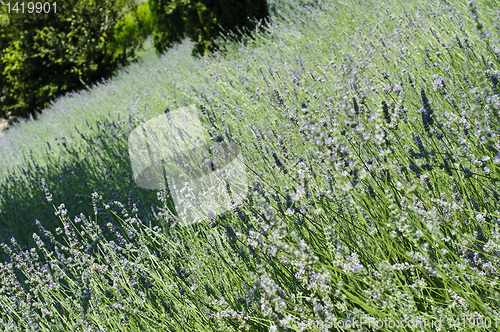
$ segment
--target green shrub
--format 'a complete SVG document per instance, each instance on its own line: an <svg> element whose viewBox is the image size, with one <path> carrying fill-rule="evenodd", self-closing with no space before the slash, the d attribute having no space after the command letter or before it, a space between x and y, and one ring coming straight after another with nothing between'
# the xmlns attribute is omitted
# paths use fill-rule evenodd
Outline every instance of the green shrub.
<svg viewBox="0 0 500 332"><path fill-rule="evenodd" d="M162 53L166 48L171 46L176 42L180 42L185 32L183 16L185 16L186 6L182 5L176 5L173 1L167 0L149 0L152 17L153 31L153 42L158 53Z"/></svg>
<svg viewBox="0 0 500 332"><path fill-rule="evenodd" d="M109 77L116 69L130 60L141 45L141 38L148 30L142 27L140 32L131 32L135 27L139 27L140 15L147 20L147 9L142 6L133 19L127 16L136 6L132 0L69 0L57 3L57 12L38 14L20 13L22 12L8 14L8 24L2 24L2 35L8 36L7 41L1 43L0 65L2 70L1 80L3 97L0 101L0 115L5 117L8 112L13 116L27 117L31 114L35 117L44 108L48 106L49 101L65 92L82 88L103 78Z"/></svg>
<svg viewBox="0 0 500 332"><path fill-rule="evenodd" d="M11 41L11 36L9 24L9 19L7 15L5 7L0 7L0 50L4 51L3 50L7 48ZM3 73L5 67L4 62L0 61L0 103L4 103L4 102L8 103L13 101L8 99L7 90L8 90L6 78L1 73ZM0 107L0 118L2 115L2 111Z"/></svg>
<svg viewBox="0 0 500 332"><path fill-rule="evenodd" d="M136 48L142 46L144 40L152 34L152 17L148 2L144 2L137 6L133 6L132 10L125 15L115 26L115 36L117 44L124 50L128 49L132 43Z"/></svg>
<svg viewBox="0 0 500 332"><path fill-rule="evenodd" d="M247 0L203 0L199 1L179 0L149 0L153 16L154 42L157 51L161 53L174 42L178 42L184 34L196 42L192 53L202 55L208 52L212 52L218 48L215 39L223 34L238 41L246 33L256 28L256 20L266 20L269 14L266 0L251 1Z"/></svg>

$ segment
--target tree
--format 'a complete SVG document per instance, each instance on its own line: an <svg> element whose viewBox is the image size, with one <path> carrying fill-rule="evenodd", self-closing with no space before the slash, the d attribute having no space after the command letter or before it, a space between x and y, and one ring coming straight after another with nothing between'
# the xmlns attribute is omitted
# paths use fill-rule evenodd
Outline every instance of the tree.
<svg viewBox="0 0 500 332"><path fill-rule="evenodd" d="M184 35L196 42L192 54L201 54L210 53L219 48L214 39L226 33L233 33L233 38L240 39L243 35L255 29L257 20L261 20L265 23L269 15L267 0L149 0L153 18L153 31L155 47L160 54L175 42L179 42Z"/></svg>
<svg viewBox="0 0 500 332"><path fill-rule="evenodd" d="M1 76L0 81L3 95L0 99L0 116L6 117L8 112L13 116L27 117L31 114L35 118L48 104L50 100L69 91L80 89L103 78L111 76L115 70L129 61L141 45L135 38L128 38L117 40L117 28L133 7L133 0L73 0L57 1L56 12L52 9L47 13L28 13L27 8L28 0L21 0L18 4L25 3L24 13L19 11L8 14L8 24L2 24L1 31L7 38L2 37L0 59ZM45 0L51 4L56 3L56 0Z"/></svg>

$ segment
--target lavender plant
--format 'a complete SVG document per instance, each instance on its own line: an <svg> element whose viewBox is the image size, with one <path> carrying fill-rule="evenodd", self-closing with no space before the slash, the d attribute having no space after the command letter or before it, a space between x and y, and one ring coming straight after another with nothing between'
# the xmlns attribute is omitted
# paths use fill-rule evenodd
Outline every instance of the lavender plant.
<svg viewBox="0 0 500 332"><path fill-rule="evenodd" d="M500 209L498 189L500 157L498 76L499 50L498 1L471 2L430 0L366 2L344 1L284 2L271 3L273 21L267 34L257 34L254 41L238 44L227 43L213 58L180 59L184 46L159 59L148 58L113 80L86 93L59 100L38 124L28 122L8 131L1 141L17 147L22 131L49 132L64 108L94 109L96 114L108 114L109 120L99 122L88 115L88 127L77 119L84 111L66 111L74 117L82 137L58 127L71 143L51 152L42 165L42 154L12 160L8 167L33 163L43 169L5 170L1 214L24 221L32 215L20 208L10 215L3 206L14 206L36 194L51 211L37 221L32 246L14 239L2 246L8 258L0 264L0 325L3 330L65 331L70 330L103 331L169 330L174 331L333 331L345 329L372 331L444 330L455 331L497 330L500 305L499 265ZM138 124L162 112L167 107L197 105L213 140L234 141L242 148L251 185L246 202L204 223L179 228L166 191L139 194L129 177L110 176L108 164L114 169L127 170L126 137ZM53 192L57 176L67 179L55 165L62 160L70 165L85 165L91 185L80 190L89 197L88 206L79 208L69 196L65 202ZM132 193L129 203L113 196L108 184L120 185ZM7 157L14 149L4 145L0 154ZM16 187L31 192L22 197Z"/></svg>

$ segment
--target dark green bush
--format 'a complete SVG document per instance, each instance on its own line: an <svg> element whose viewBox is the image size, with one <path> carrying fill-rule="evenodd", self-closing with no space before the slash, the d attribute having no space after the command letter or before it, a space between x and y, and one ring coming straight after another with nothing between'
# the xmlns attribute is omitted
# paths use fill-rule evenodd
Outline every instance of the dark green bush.
<svg viewBox="0 0 500 332"><path fill-rule="evenodd" d="M2 6L0 9L0 49L2 52L0 56L3 54L3 50L7 48L11 41L11 36L9 24L9 20L6 12L6 8ZM1 74L4 72L5 67L4 63L0 60L0 105L3 103L12 103L12 101L9 97L7 93L8 89L7 86L7 82L5 76ZM2 117L2 110L0 107L0 117Z"/></svg>
<svg viewBox="0 0 500 332"><path fill-rule="evenodd" d="M133 58L149 30L148 25L148 6L136 7L134 0L66 0L57 2L57 12L30 14L27 11L9 14L7 23L2 24L1 30L2 36L0 59L2 97L0 101L0 116L5 117L9 112L12 116L21 117L36 116L43 108L47 107L50 100L66 92L82 88L101 79L111 76L116 69ZM46 0L51 4L55 0Z"/></svg>
<svg viewBox="0 0 500 332"><path fill-rule="evenodd" d="M142 46L144 40L152 34L152 17L148 2L144 2L139 5L132 4L132 9L115 25L115 36L117 44L124 50L128 48L132 44L137 48Z"/></svg>
<svg viewBox="0 0 500 332"><path fill-rule="evenodd" d="M231 33L231 38L239 39L246 33L256 28L255 20L266 20L269 14L267 0L199 0L195 1L189 0L149 0L153 18L153 31L155 47L160 54L168 47L177 42L185 35L196 42L192 53L202 55L208 52L212 52L218 48L215 39L220 36Z"/></svg>

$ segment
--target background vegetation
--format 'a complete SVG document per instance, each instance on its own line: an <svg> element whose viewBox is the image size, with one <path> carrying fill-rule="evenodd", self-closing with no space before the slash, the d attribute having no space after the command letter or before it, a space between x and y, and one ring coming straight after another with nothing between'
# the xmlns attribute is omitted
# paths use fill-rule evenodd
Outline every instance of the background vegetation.
<svg viewBox="0 0 500 332"><path fill-rule="evenodd" d="M152 0L148 2L133 0L70 0L62 2L48 1L49 4L57 3L56 12L52 6L50 13L28 13L28 0L18 1L17 12L12 8L9 14L6 5L1 8L0 33L2 40L0 44L0 80L2 95L0 99L0 117L8 118L12 121L18 117L36 117L54 98L67 92L82 89L100 80L108 78L120 67L133 61L146 38L154 32L154 41L157 51L161 53L186 36L196 41L193 52L200 55L215 50L214 40L225 30L234 32L233 38L241 38L244 33L255 29L254 18L264 20L268 15L267 0L251 1L234 1L220 0L214 1Z"/></svg>
<svg viewBox="0 0 500 332"><path fill-rule="evenodd" d="M0 101L0 117L37 117L41 110L49 105L50 100L69 91L80 89L101 79L110 77L118 68L131 60L145 38L149 34L147 4L142 4L139 9L133 0L70 0L57 3L56 13L52 7L50 13L28 13L27 1L23 1L25 12L20 11L7 14L4 6L3 22L1 26L2 41L0 57L0 66L2 89L2 97Z"/></svg>
<svg viewBox="0 0 500 332"><path fill-rule="evenodd" d="M214 40L222 34L227 37L231 37L235 40L241 39L245 32L254 31L259 20L261 24L265 24L269 14L267 0L203 0L199 1L181 0L150 0L153 16L154 38L155 47L160 54L175 42L179 42L185 34L195 42L193 54L203 55L207 52L212 52L218 47ZM229 35L230 31L234 34Z"/></svg>
<svg viewBox="0 0 500 332"><path fill-rule="evenodd" d="M159 58L151 53L106 83L61 98L35 122L26 120L10 129L0 141L1 180L0 209L5 259L0 265L0 327L4 331L38 330L126 331L147 330L195 331L335 331L366 316L395 323L381 327L380 331L437 330L431 321L448 331L496 331L500 305L499 268L500 264L499 137L500 97L498 91L500 53L497 1L484 1L478 6L460 1L309 1L270 1L271 22L266 30L245 43L217 42L222 49L211 57L190 58L193 42L185 42ZM127 137L136 126L170 108L196 104L209 135L237 142L241 146L251 183L245 203L214 219L188 227L177 227L167 191L143 191L135 188L129 169Z"/></svg>

